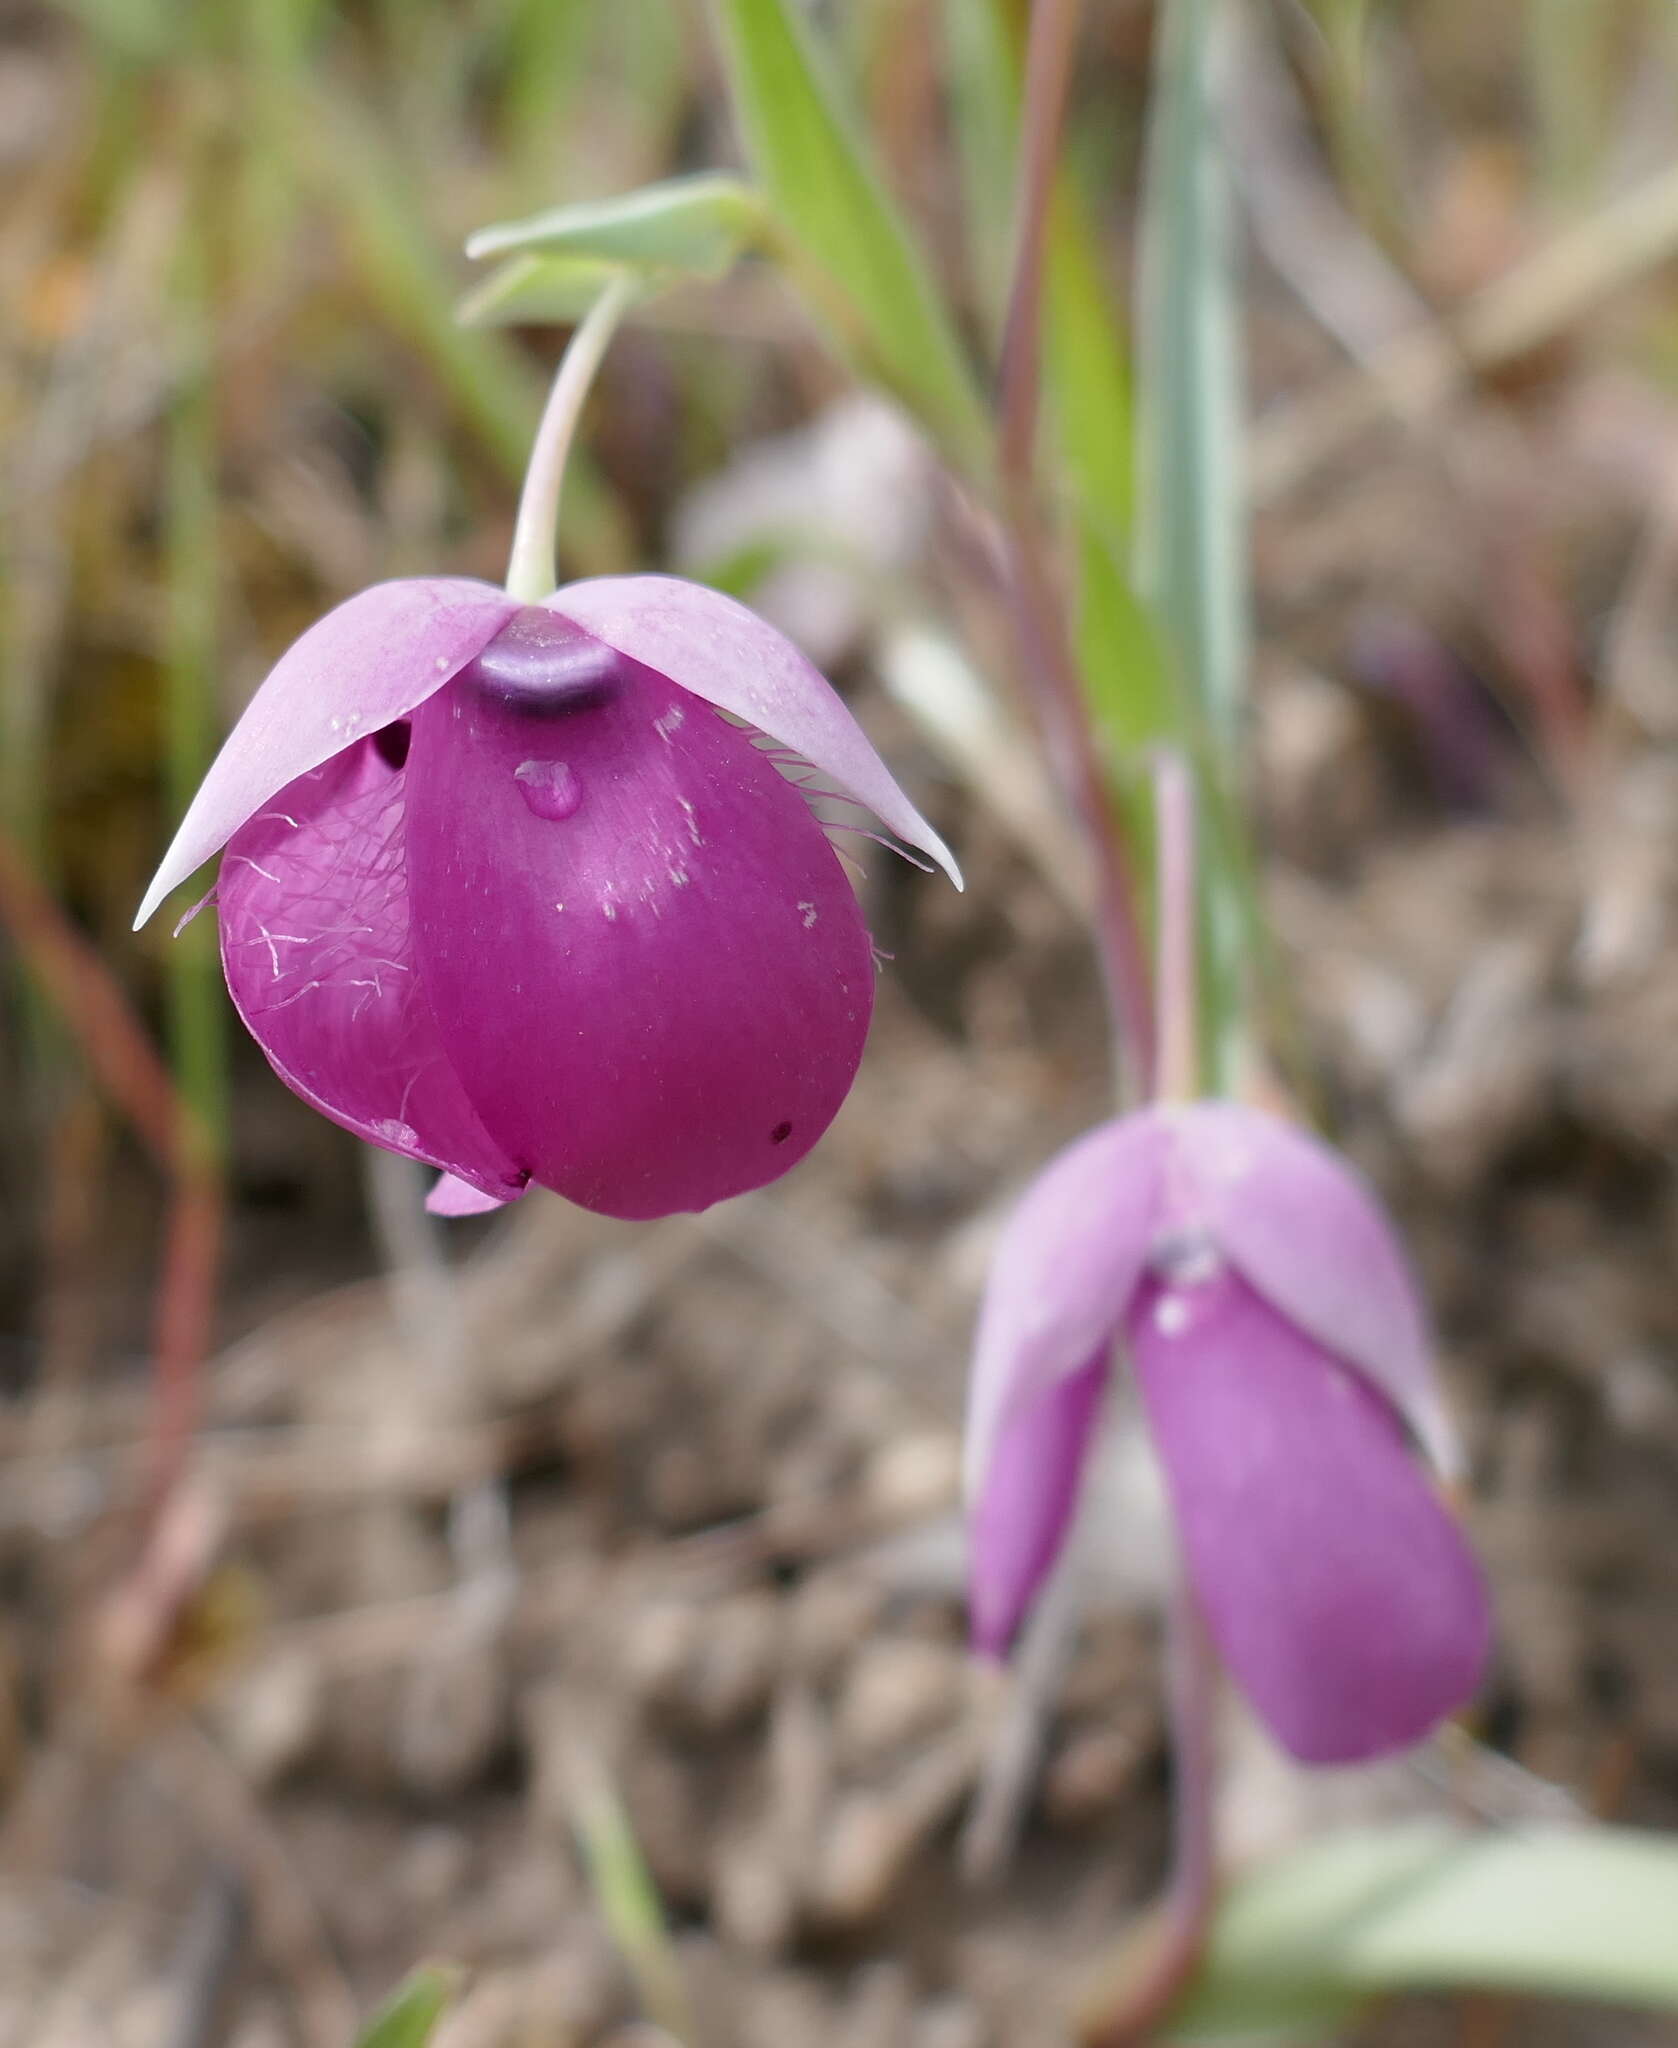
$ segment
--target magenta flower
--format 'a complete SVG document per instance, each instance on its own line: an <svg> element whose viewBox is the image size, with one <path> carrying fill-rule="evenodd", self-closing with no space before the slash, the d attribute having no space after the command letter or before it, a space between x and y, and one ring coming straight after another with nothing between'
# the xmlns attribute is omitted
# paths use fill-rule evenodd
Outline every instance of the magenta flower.
<svg viewBox="0 0 1678 2048"><path fill-rule="evenodd" d="M233 1002L282 1080L317 1109L370 1142L445 1169L431 1206L455 1214L516 1198L533 1179L589 1208L632 1219L696 1209L772 1180L806 1154L838 1111L858 1065L871 1013L874 969L870 939L841 863L785 759L804 762L956 875L943 844L903 795L835 692L784 638L730 598L672 578L623 576L571 584L535 607L473 580L432 578L383 583L347 601L307 631L273 668L207 775L142 905L139 921L224 845L216 894L223 965Z"/></svg>
<svg viewBox="0 0 1678 2048"><path fill-rule="evenodd" d="M1061 1153L1031 1186L1002 1236L981 1315L968 1424L973 1629L981 1650L1004 1652L1065 1538L1116 1341L1123 1340L1164 1470L1188 1572L1221 1658L1279 1741L1304 1762L1364 1759L1411 1745L1473 1693L1487 1655L1490 1612L1468 1546L1406 1443L1407 1429L1443 1474L1455 1472L1458 1455L1431 1376L1424 1320L1396 1238L1366 1187L1332 1151L1283 1121L1230 1102L1156 1107L1101 1126Z"/></svg>

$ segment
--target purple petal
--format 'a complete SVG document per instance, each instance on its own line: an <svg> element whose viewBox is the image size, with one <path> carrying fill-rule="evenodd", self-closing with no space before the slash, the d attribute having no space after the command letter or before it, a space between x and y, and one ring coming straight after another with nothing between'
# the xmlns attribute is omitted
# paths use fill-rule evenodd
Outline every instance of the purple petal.
<svg viewBox="0 0 1678 2048"><path fill-rule="evenodd" d="M216 895L221 951L229 991L247 1026L287 1086L335 1121L375 1144L446 1169L501 1200L517 1194L525 1176L485 1131L446 1059L413 955L403 855L404 774L388 767L373 740L365 740L301 777L236 831L223 858Z"/></svg>
<svg viewBox="0 0 1678 2048"><path fill-rule="evenodd" d="M801 756L866 805L892 831L936 860L960 888L960 871L944 842L907 799L837 693L790 641L745 606L705 586L661 575L596 578L564 587L545 603L612 647L729 714L746 721Z"/></svg>
<svg viewBox="0 0 1678 2048"><path fill-rule="evenodd" d="M1086 1455L1095 1435L1109 1365L1105 1343L1095 1359L1061 1379L1029 1406L1015 1410L1005 1423L986 1468L972 1516L970 1542L970 1609L974 1647L984 1655L1002 1657L1059 1554L1076 1506Z"/></svg>
<svg viewBox="0 0 1678 2048"><path fill-rule="evenodd" d="M1065 1149L1034 1181L1009 1219L994 1254L979 1322L967 1417L965 1461L968 1499L981 1499L990 1463L1005 1429L1115 1338L1127 1304L1143 1272L1157 1220L1167 1133L1145 1113L1104 1124Z"/></svg>
<svg viewBox="0 0 1678 2048"><path fill-rule="evenodd" d="M589 1208L636 1219L701 1207L775 1178L807 1153L840 1107L861 1056L874 994L872 949L851 887L805 800L740 732L704 703L631 662L558 661L561 695L544 704L529 663L512 657L529 636L522 623L416 715L408 764L408 859L418 958L449 1055L486 1127L534 1178Z"/></svg>
<svg viewBox="0 0 1678 2048"><path fill-rule="evenodd" d="M1151 1279L1140 1291L1128 1322L1131 1350L1197 1593L1220 1653L1259 1714L1286 1748L1306 1763L1351 1762L1408 1747L1469 1698L1479 1680L1488 1649L1489 1613L1481 1578L1462 1535L1407 1449L1397 1417L1368 1384L1285 1319L1228 1268L1198 1285L1167 1287Z"/></svg>
<svg viewBox="0 0 1678 2048"><path fill-rule="evenodd" d="M429 1213L446 1218L458 1218L489 1213L504 1206L517 1196L496 1197L450 1174L445 1172L427 1195L424 1206Z"/></svg>
<svg viewBox="0 0 1678 2048"><path fill-rule="evenodd" d="M1398 1408L1442 1475L1459 1475L1464 1461L1433 1372L1425 1314L1400 1244L1369 1186L1341 1156L1296 1126L1253 1108L1229 1102L1203 1102L1171 1113L1182 1157L1206 1207L1210 1231L1228 1258L1270 1303L1332 1353L1362 1371Z"/></svg>
<svg viewBox="0 0 1678 2048"><path fill-rule="evenodd" d="M424 578L382 583L351 597L309 628L282 656L249 703L199 789L141 904L135 928L145 923L166 896L228 841L237 828L297 778L327 761L357 739L404 717L479 652L517 608L504 592L466 578Z"/></svg>

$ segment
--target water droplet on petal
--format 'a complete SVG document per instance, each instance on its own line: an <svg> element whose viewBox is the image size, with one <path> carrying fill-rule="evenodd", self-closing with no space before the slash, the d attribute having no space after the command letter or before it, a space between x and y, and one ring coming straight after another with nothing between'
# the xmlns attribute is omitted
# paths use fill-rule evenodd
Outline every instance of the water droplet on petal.
<svg viewBox="0 0 1678 2048"><path fill-rule="evenodd" d="M1191 1312L1188 1302L1180 1295L1168 1293L1161 1296L1155 1307L1154 1318L1157 1329L1164 1337L1181 1335L1188 1325Z"/></svg>
<svg viewBox="0 0 1678 2048"><path fill-rule="evenodd" d="M524 761L515 771L515 777L528 808L537 817L551 821L559 821L572 817L582 802L581 784L573 769L563 761L533 760Z"/></svg>

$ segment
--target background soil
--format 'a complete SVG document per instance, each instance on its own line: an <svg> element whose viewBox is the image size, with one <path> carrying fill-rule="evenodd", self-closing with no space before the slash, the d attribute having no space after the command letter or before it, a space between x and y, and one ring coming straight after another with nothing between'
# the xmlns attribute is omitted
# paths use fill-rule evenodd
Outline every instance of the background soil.
<svg viewBox="0 0 1678 2048"><path fill-rule="evenodd" d="M1020 1696L965 1654L956 1466L965 1347L989 1241L1024 1177L1108 1106L1100 1004L1047 817L987 807L879 686L882 605L848 578L765 595L822 647L873 734L969 869L966 896L870 853L865 894L886 962L864 1075L829 1138L785 1183L702 1216L614 1226L543 1196L442 1239L414 1223L415 1181L303 1110L244 1043L232 1046L225 1261L199 1439L161 1537L136 1573L160 1181L98 1086L98 1019L47 1011L15 972L0 1050L8 1142L0 1159L0 2042L33 2048L328 2048L422 1956L473 1972L443 2048L684 2041L754 2048L1043 2048L1161 1877L1168 1812L1155 1616L1165 1540L1151 1473L1120 1412L1049 1677ZM1678 227L1614 282L1561 284L1514 340L1488 345L1472 311L1574 222L1605 248L1613 205L1670 161L1672 74L1655 9L1604 7L1604 108L1588 176L1550 191L1518 7L1393 9L1375 53L1392 172L1362 194L1334 176L1334 100L1301 17L1255 14L1258 57L1230 113L1248 201L1258 616L1251 781L1280 960L1281 1036L1322 1115L1403 1216L1429 1289L1474 1468L1465 1512L1496 1589L1500 1651L1473 1726L1407 1766L1302 1779L1230 1712L1225 1818L1238 1856L1347 1817L1410 1808L1678 1823L1678 1300L1674 606ZM511 514L510 462L552 340L453 341L451 249L476 220L731 154L718 79L698 17L641 4L577 17L539 92L537 8L297 9L294 92L234 215L253 53L218 12L9 8L0 22L0 288L5 294L8 829L150 1019L162 1016L165 939L128 940L127 912L165 830L161 711L194 573L181 565L182 265L211 276L212 432L201 448L219 701L233 706L308 617L375 575L434 568L497 576ZM960 510L890 425L857 410L769 280L749 275L670 327L632 330L607 366L574 537L578 569L720 553L809 475L849 537L890 531L888 564L963 616L1002 675ZM963 281L925 9L837 10L896 176ZM1121 276L1149 14L1093 9L1079 130ZM1369 2021L1358 2043L1654 2043L1678 2030L1642 2016L1419 2000ZM1315 285L1384 246L1447 374L1403 382L1375 293L1349 359ZM627 1957L612 1934L613 1843L628 1826L671 1930ZM745 482L696 493L747 442L769 466ZM1011 1793L1006 1760L1032 1734L1041 1760Z"/></svg>

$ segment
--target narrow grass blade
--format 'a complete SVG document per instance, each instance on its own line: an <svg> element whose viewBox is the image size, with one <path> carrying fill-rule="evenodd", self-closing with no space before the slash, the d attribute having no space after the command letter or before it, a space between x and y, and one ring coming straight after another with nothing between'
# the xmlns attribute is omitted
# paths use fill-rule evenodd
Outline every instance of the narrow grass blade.
<svg viewBox="0 0 1678 2048"><path fill-rule="evenodd" d="M987 419L969 365L919 252L887 192L829 61L790 0L716 0L737 111L752 163L788 240L781 253L802 292L862 373L883 384L918 418L958 465L977 473L986 465Z"/></svg>
<svg viewBox="0 0 1678 2048"><path fill-rule="evenodd" d="M1236 1085L1245 1035L1253 930L1242 882L1247 863L1204 823L1220 812L1232 818L1249 654L1245 489L1241 460L1243 426L1236 348L1237 308L1227 170L1215 97L1227 55L1227 0L1168 0L1159 25L1143 208L1140 298L1141 386L1136 580L1156 614L1183 690L1181 728L1200 767L1203 869L1206 878L1200 1033L1206 1086L1219 1092Z"/></svg>
<svg viewBox="0 0 1678 2048"><path fill-rule="evenodd" d="M185 813L218 742L215 687L220 561L214 390L208 369L200 369L179 389L168 424L164 501L165 571L168 608L165 658L168 801L172 817ZM216 1158L225 1154L228 1124L228 1028L212 922L206 918L188 929L168 953L170 1037L177 1082L194 1118L196 1134ZM202 365L209 360L210 261L202 232L189 224L178 256L177 341L184 361Z"/></svg>
<svg viewBox="0 0 1678 2048"><path fill-rule="evenodd" d="M403 1983L358 2038L355 2048L425 2048L456 1998L463 1982L463 1972L449 1965L423 1965Z"/></svg>
<svg viewBox="0 0 1678 2048"><path fill-rule="evenodd" d="M1143 390L1138 578L1154 602L1214 735L1226 749L1235 747L1248 657L1247 593L1235 291L1227 168L1219 140L1214 90L1223 39L1224 0L1169 0L1160 24L1142 228L1141 327Z"/></svg>
<svg viewBox="0 0 1678 2048"><path fill-rule="evenodd" d="M294 118L313 136L310 164L331 196L358 278L387 321L423 351L439 380L514 483L522 478L542 400L541 381L503 335L458 326L452 314L456 288L397 163L378 146L377 137L323 90L297 105ZM632 555L627 518L595 469L580 453L567 478L573 507L568 537L572 560L581 573L606 573L626 566Z"/></svg>
<svg viewBox="0 0 1678 2048"><path fill-rule="evenodd" d="M961 175L963 230L968 268L991 345L1000 342L1012 265L1011 226L1016 153L1019 141L1021 69L1017 40L999 0L943 0L944 51L957 164Z"/></svg>
<svg viewBox="0 0 1678 2048"><path fill-rule="evenodd" d="M1069 174L1062 173L1050 217L1046 282L1044 378L1064 478L1075 498L1117 543L1130 531L1136 461L1127 341L1082 197ZM1019 145L1022 56L1015 28L999 0L944 0L944 26L958 159L963 175L964 222L969 258L991 340L998 340L1010 272L1014 169Z"/></svg>

